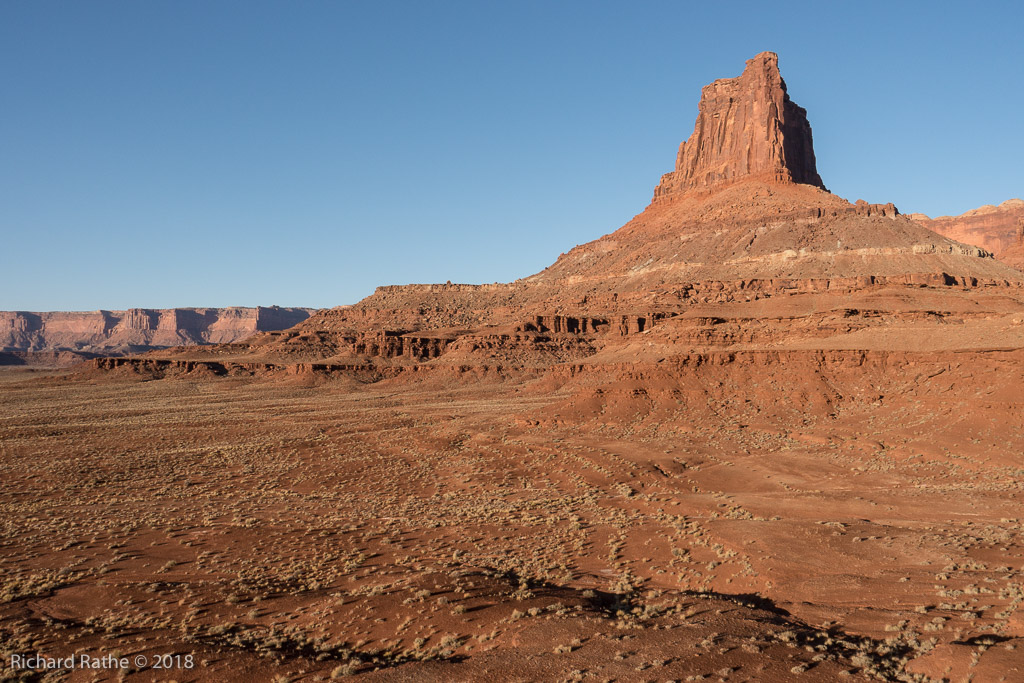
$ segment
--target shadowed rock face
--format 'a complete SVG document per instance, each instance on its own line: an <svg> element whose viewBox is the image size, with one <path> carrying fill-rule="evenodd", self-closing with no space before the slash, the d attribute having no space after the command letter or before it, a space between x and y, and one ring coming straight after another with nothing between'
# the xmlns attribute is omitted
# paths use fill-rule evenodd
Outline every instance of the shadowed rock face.
<svg viewBox="0 0 1024 683"><path fill-rule="evenodd" d="M684 192L727 185L745 178L757 177L770 181L807 184L825 189L817 170L811 132L805 110L790 100L778 67L778 58L775 53L764 52L747 61L743 74L737 78L717 80L703 88L694 132L679 148L675 171L664 175L655 192L655 199Z"/></svg>

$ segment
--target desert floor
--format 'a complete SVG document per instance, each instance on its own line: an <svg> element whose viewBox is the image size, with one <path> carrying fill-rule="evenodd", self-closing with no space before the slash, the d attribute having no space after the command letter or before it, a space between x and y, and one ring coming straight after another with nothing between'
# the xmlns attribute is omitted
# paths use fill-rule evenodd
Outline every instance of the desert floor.
<svg viewBox="0 0 1024 683"><path fill-rule="evenodd" d="M939 385L940 376L909 389L807 417L797 427L781 428L756 401L680 393L671 403L605 395L599 407L529 376L439 382L401 378L364 385L350 379L88 376L77 372L10 369L0 372L0 644L3 680L323 680L353 676L367 680L502 680L737 681L942 679L986 681L1024 680L1024 535L1019 418L1000 418L998 386L986 395L989 410L969 411L982 394ZM147 666L34 673L12 668L12 654L68 655L146 657Z"/></svg>

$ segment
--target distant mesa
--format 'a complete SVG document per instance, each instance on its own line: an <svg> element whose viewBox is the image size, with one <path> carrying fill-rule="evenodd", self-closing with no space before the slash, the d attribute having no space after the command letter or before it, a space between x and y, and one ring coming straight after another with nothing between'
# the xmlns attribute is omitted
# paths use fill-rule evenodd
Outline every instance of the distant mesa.
<svg viewBox="0 0 1024 683"><path fill-rule="evenodd" d="M717 80L703 88L694 133L679 147L675 170L664 175L655 191L656 199L695 190L705 190L727 185L742 179L757 178L768 181L806 184L825 189L816 167L811 128L805 110L790 100L778 67L778 56L771 52L763 52L747 61L743 74L736 78Z"/></svg>
<svg viewBox="0 0 1024 683"><path fill-rule="evenodd" d="M75 359L77 354L87 357L139 352L182 345L228 343L240 340L259 332L286 329L307 319L316 309L273 307L247 307L104 310L85 312L50 312L0 311L0 352L9 352L21 357L26 353L40 354L33 359L51 364L64 364Z"/></svg>

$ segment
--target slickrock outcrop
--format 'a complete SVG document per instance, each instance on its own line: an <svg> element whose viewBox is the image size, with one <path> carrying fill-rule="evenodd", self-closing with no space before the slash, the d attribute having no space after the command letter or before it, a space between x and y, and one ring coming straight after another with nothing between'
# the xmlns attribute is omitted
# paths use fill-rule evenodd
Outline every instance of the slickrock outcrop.
<svg viewBox="0 0 1024 683"><path fill-rule="evenodd" d="M771 52L764 52L747 61L743 74L736 78L717 80L703 88L694 132L679 148L675 170L663 176L654 196L659 199L693 190L705 190L753 177L769 181L802 183L825 189L817 170L811 131L805 110L790 100L778 67L778 56Z"/></svg>
<svg viewBox="0 0 1024 683"><path fill-rule="evenodd" d="M0 351L25 352L74 351L108 355L185 345L226 343L238 341L258 332L286 329L308 318L315 309L268 307L230 307L223 308L130 309L123 311L51 312L0 311Z"/></svg>
<svg viewBox="0 0 1024 683"><path fill-rule="evenodd" d="M1024 270L1024 201L1015 198L1006 201L997 206L986 205L957 216L941 216L933 219L924 214L916 213L908 216L925 227L951 239L977 246L992 252L996 258L1016 268Z"/></svg>

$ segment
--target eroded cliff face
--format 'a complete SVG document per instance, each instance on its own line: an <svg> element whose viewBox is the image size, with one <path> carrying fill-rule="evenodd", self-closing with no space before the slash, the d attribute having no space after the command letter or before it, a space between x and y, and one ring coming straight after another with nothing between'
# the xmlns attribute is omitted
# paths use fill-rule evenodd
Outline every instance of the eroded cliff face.
<svg viewBox="0 0 1024 683"><path fill-rule="evenodd" d="M1024 271L1024 202L1020 199L1010 199L997 206L986 205L957 216L941 216L933 219L924 214L910 214L909 217L925 227L948 238L983 248L993 253L1000 261Z"/></svg>
<svg viewBox="0 0 1024 683"><path fill-rule="evenodd" d="M664 175L655 192L655 199L695 190L707 190L746 178L758 178L768 181L808 184L825 189L816 167L811 130L805 110L790 100L778 67L778 58L775 53L764 52L747 61L743 74L736 78L717 80L703 88L694 132L679 148L675 170Z"/></svg>
<svg viewBox="0 0 1024 683"><path fill-rule="evenodd" d="M67 350L110 355L183 345L226 343L237 341L258 332L286 329L308 318L315 309L267 307L248 308L232 307L226 308L131 309L123 311L59 312L0 311L0 351L17 352L46 352Z"/></svg>

